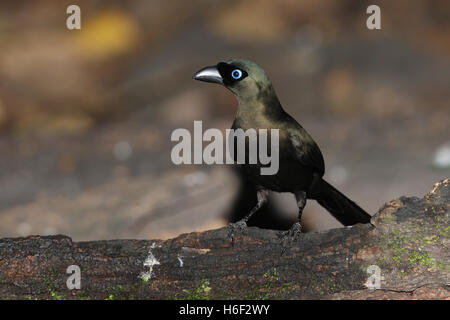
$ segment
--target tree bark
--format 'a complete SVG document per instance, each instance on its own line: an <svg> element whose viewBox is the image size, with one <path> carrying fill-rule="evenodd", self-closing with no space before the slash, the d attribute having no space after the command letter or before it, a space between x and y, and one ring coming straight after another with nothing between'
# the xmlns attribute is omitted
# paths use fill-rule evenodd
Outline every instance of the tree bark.
<svg viewBox="0 0 450 320"><path fill-rule="evenodd" d="M450 228L449 220L450 178L433 185L433 189L422 198L402 197L385 204L373 218L371 224L301 234L295 241L285 237L281 231L249 228L231 236L228 227L200 233L185 234L171 240L122 240L74 242L67 236L32 236L24 238L6 238L0 240L0 298L7 299L241 299L418 299L450 299ZM66 282L71 275L65 272L70 265L80 266L81 289L68 289ZM377 285L375 273L380 270L379 289L368 289Z"/></svg>

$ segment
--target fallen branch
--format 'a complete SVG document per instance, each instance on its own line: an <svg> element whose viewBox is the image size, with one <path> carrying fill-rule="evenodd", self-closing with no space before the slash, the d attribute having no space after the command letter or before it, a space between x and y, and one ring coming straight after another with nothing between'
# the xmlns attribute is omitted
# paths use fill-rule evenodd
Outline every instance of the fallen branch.
<svg viewBox="0 0 450 320"><path fill-rule="evenodd" d="M386 204L372 219L372 224L302 234L296 242L288 243L283 240L282 232L250 228L230 239L227 227L200 233L185 234L170 240L119 240L80 242L75 243L67 236L32 236L24 238L0 239L0 298L77 299L229 299L235 298L256 299L297 299L310 298L353 299L384 298L393 299L416 298L420 299L449 298L450 280L449 227L450 178L436 184L424 198L402 197ZM66 283L70 275L65 272L70 265L80 266L82 288L69 290ZM366 286L377 286L376 271L380 270L380 289L372 290ZM368 283L370 265L375 274Z"/></svg>

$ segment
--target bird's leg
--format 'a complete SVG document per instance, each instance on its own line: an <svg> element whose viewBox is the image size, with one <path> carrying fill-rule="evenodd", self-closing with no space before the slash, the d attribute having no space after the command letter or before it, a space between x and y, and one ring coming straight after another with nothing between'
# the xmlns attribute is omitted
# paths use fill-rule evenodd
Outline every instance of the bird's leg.
<svg viewBox="0 0 450 320"><path fill-rule="evenodd" d="M298 211L298 220L297 222L293 224L288 233L287 232L288 237L295 239L297 236L301 234L302 230L301 219L304 207L305 207L307 198L306 194L307 193L303 191L299 191L294 193L297 201Z"/></svg>
<svg viewBox="0 0 450 320"><path fill-rule="evenodd" d="M234 223L230 223L229 226L232 229L245 229L246 226L247 228L247 223L251 216L259 210L264 204L267 200L268 191L264 190L262 190L262 189L257 191L257 202L256 204L244 218Z"/></svg>

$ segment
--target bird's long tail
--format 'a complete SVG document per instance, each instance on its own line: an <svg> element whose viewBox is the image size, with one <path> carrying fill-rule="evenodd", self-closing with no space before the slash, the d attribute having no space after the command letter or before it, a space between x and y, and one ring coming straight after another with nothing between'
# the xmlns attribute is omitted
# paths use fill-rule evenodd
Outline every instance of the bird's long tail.
<svg viewBox="0 0 450 320"><path fill-rule="evenodd" d="M338 221L347 226L356 224L357 223L370 223L371 216L354 202L348 198L330 184L323 179L319 179L314 185L314 189L312 193L313 197L317 202L331 213Z"/></svg>

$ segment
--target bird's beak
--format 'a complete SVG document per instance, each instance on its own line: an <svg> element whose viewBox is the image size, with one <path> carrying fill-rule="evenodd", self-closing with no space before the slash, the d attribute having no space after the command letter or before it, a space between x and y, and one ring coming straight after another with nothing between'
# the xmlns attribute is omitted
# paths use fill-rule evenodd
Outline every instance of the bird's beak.
<svg viewBox="0 0 450 320"><path fill-rule="evenodd" d="M197 80L207 82L223 84L223 80L216 66L210 66L202 69L197 72L193 77L194 80Z"/></svg>

